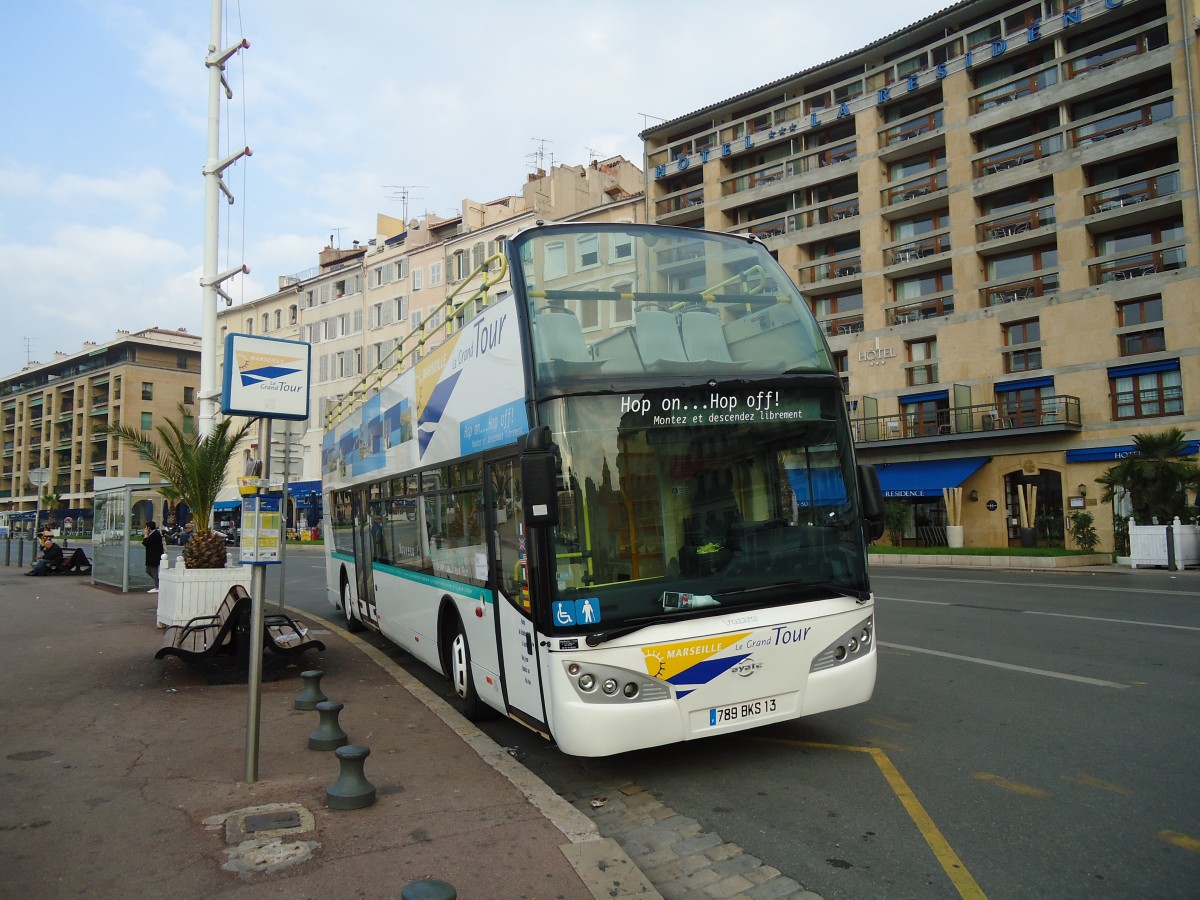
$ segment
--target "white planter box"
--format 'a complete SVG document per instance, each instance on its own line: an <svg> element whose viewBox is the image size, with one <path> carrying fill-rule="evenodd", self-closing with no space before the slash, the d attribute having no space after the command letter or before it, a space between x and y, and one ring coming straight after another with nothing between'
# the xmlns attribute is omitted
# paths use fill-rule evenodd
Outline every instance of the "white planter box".
<svg viewBox="0 0 1200 900"><path fill-rule="evenodd" d="M1140 566L1168 566L1166 525L1135 525L1131 519L1129 523L1130 554L1129 563L1132 568ZM1192 524L1182 524L1177 517L1173 524L1175 565L1179 568L1200 565L1200 527Z"/></svg>
<svg viewBox="0 0 1200 900"><path fill-rule="evenodd" d="M160 627L186 624L190 620L198 616L213 615L232 586L241 585L249 592L252 572L251 566L230 566L220 569L186 569L181 555L173 567L163 565L160 569L157 622Z"/></svg>
<svg viewBox="0 0 1200 900"><path fill-rule="evenodd" d="M946 525L947 546L950 548L962 548L964 545L964 526L960 525Z"/></svg>

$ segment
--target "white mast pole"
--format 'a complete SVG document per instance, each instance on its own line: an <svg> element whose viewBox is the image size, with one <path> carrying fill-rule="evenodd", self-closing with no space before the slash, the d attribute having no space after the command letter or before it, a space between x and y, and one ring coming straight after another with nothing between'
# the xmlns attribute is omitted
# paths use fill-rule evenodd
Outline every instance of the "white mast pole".
<svg viewBox="0 0 1200 900"><path fill-rule="evenodd" d="M223 273L217 272L218 258L219 193L223 192L231 205L235 199L221 179L222 171L242 156L251 156L251 149L247 147L223 160L219 158L220 118L220 96L223 89L227 98L232 99L232 91L224 77L224 63L238 51L250 47L245 39L219 53L222 23L221 0L212 0L210 41L205 62L209 74L207 155L203 171L205 181L204 238L202 278L201 388L200 395L199 435L203 437L210 433L215 424L220 389L217 384L217 296L222 296L230 305L233 299L220 288L220 283L237 273L249 273L249 268L244 265Z"/></svg>

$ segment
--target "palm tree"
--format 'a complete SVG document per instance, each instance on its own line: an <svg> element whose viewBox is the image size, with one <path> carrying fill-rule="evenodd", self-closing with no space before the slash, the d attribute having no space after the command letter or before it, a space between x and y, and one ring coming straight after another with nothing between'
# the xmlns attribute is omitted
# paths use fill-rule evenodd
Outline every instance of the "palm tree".
<svg viewBox="0 0 1200 900"><path fill-rule="evenodd" d="M1157 434L1134 434L1134 452L1107 470L1096 481L1104 486L1103 501L1110 502L1120 489L1129 493L1135 519L1141 524L1151 524L1155 519L1161 524L1169 523L1175 516L1187 517L1187 490L1200 487L1200 468L1195 461L1180 459L1186 448L1185 433L1174 427Z"/></svg>
<svg viewBox="0 0 1200 900"><path fill-rule="evenodd" d="M233 419L226 419L218 423L208 435L200 438L195 428L194 419L180 406L180 422L169 420L155 428L157 439L150 433L122 425L104 427L102 431L136 448L147 459L160 478L171 485L174 493L192 510L197 532L185 546L183 554L188 569L224 568L226 556L224 537L211 529L210 522L213 507L224 483L228 466L238 445L247 435L255 420L251 420L233 431Z"/></svg>

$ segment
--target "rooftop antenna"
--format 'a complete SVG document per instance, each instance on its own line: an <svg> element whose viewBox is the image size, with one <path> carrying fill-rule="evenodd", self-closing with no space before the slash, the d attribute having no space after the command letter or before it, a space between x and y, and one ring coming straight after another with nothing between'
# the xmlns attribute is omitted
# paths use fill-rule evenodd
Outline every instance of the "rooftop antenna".
<svg viewBox="0 0 1200 900"><path fill-rule="evenodd" d="M34 339L30 337L24 337L23 340L25 344L26 358L26 366L32 361L32 351L31 349Z"/></svg>
<svg viewBox="0 0 1200 900"><path fill-rule="evenodd" d="M598 161L605 156L597 149L589 147L585 147L589 158L589 164Z"/></svg>
<svg viewBox="0 0 1200 900"><path fill-rule="evenodd" d="M421 198L412 196L411 189L428 187L423 185L383 185L384 189L392 191L390 194L386 195L386 199L402 203L402 220L407 223L408 219L408 204L410 199L423 199Z"/></svg>
<svg viewBox="0 0 1200 900"><path fill-rule="evenodd" d="M330 227L332 232L336 233L337 241L337 249L340 249L340 232L349 228L345 227ZM330 240L331 249L334 245L334 235L331 233Z"/></svg>
<svg viewBox="0 0 1200 900"><path fill-rule="evenodd" d="M662 122L667 121L663 118L643 113L636 113L643 117L643 130L647 129L649 125L649 121L647 120L653 119L657 122Z"/></svg>
<svg viewBox="0 0 1200 900"><path fill-rule="evenodd" d="M549 158L550 167L554 166L554 158L552 153L548 153L546 145L554 142L548 139L534 137L530 139L538 143L538 149L532 153L526 155L526 158L535 171L546 171L546 159Z"/></svg>

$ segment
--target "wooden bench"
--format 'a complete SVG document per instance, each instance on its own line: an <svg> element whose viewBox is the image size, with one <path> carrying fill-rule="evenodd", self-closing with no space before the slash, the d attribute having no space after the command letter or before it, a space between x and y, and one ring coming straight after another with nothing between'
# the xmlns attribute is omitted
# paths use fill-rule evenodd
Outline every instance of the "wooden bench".
<svg viewBox="0 0 1200 900"><path fill-rule="evenodd" d="M47 568L46 573L50 575L79 575L90 574L92 569L92 563L82 548L76 548L70 555L65 557L62 563L58 566Z"/></svg>
<svg viewBox="0 0 1200 900"><path fill-rule="evenodd" d="M164 634L164 645L155 655L156 660L175 656L204 676L211 685L244 682L248 677L250 648L251 597L241 585L235 585L230 589L216 613L191 619L185 625L168 627ZM308 639L308 629L285 615L274 614L265 616L263 642L263 679L274 680L288 663L309 649L324 650L324 644L320 640Z"/></svg>

